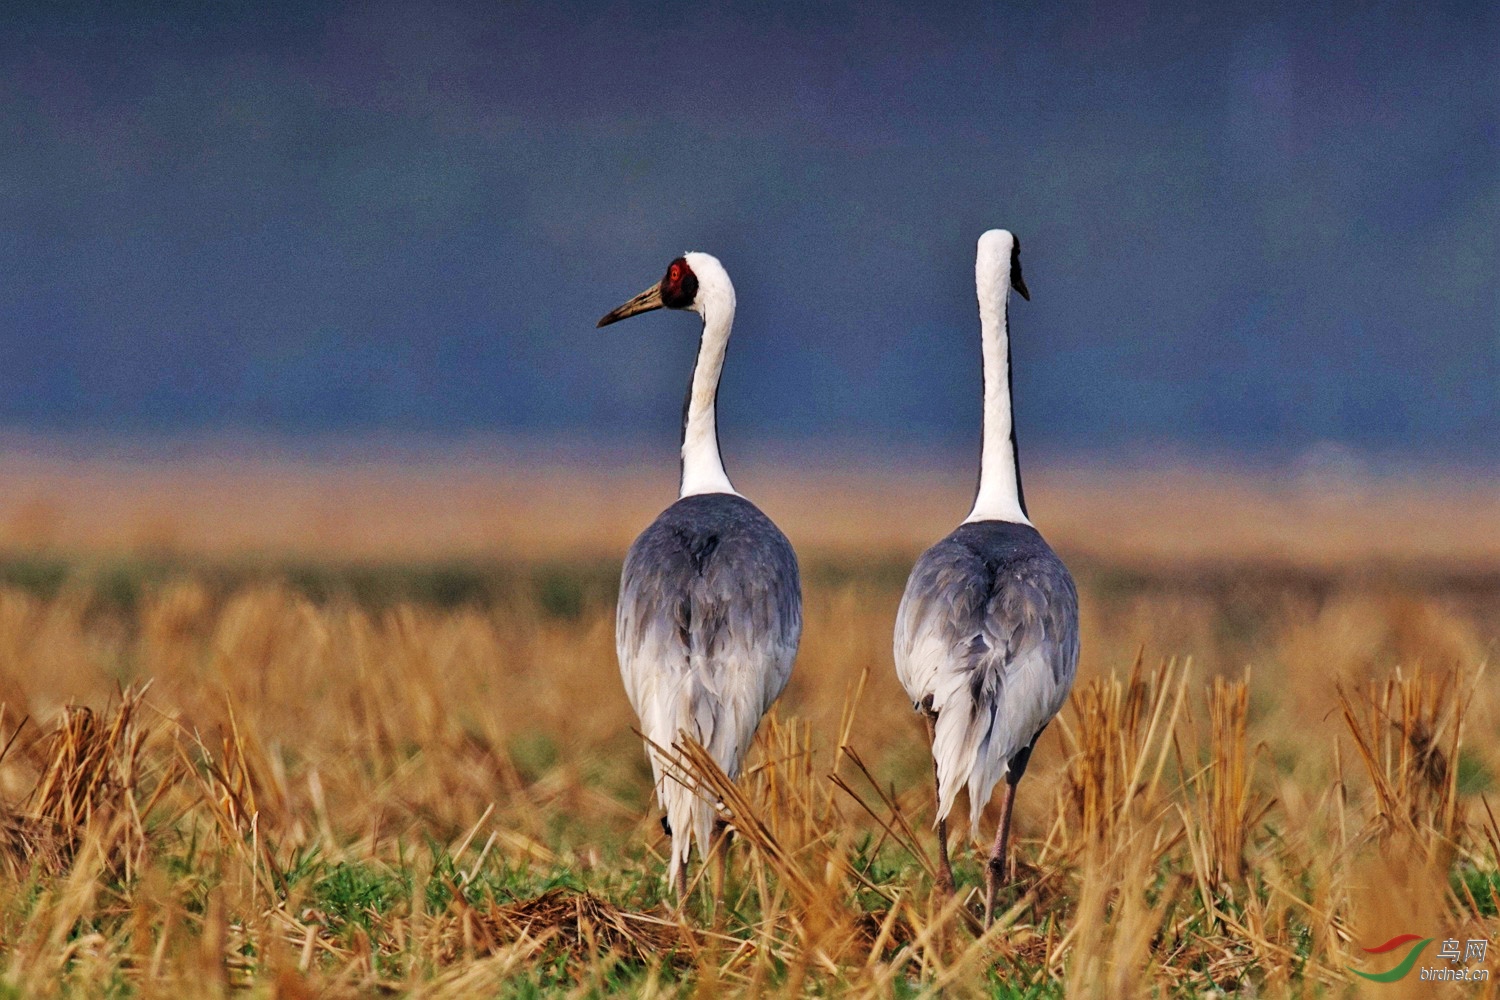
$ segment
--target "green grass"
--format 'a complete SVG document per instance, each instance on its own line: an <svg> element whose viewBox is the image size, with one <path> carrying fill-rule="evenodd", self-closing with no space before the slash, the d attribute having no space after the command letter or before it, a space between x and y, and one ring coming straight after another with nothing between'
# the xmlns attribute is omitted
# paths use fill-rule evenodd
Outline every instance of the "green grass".
<svg viewBox="0 0 1500 1000"><path fill-rule="evenodd" d="M93 611L118 615L132 615L148 592L190 580L205 587L214 601L252 584L279 584L321 605L342 600L363 608L378 609L407 604L438 609L508 605L520 598L529 601L544 619L572 621L613 601L618 581L619 563L603 561L532 565L501 561L466 560L367 564L245 559L225 562L169 557L70 558L0 553L0 584L48 601L68 591L87 594Z"/></svg>
<svg viewBox="0 0 1500 1000"><path fill-rule="evenodd" d="M1474 899L1480 913L1489 917L1500 916L1500 871L1478 869L1470 865L1460 863L1450 875L1450 882L1455 893L1462 899L1466 891Z"/></svg>

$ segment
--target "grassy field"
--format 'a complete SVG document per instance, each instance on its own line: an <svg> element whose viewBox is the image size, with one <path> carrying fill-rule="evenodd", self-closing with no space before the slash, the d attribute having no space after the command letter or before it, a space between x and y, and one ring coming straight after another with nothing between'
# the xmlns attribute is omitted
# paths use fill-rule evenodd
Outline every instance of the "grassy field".
<svg viewBox="0 0 1500 1000"><path fill-rule="evenodd" d="M1084 653L1074 699L1043 740L1017 805L1016 870L993 931L977 933L978 853L957 830L958 900L932 900L931 784L923 730L891 673L890 632L899 592L932 500L914 525L868 514L820 533L802 523L807 627L794 675L737 790L689 751L682 768L729 804L738 831L718 894L711 866L681 918L666 903L662 834L613 654L614 527L568 542L562 525L510 559L501 544L415 540L378 550L270 536L242 543L196 544L194 532L215 515L169 509L150 545L123 528L85 540L70 507L38 490L14 498L0 588L0 996L509 996L563 995L1342 996L1494 995L1494 987L1362 980L1348 970L1386 971L1400 957L1362 951L1399 934L1489 941L1488 969L1500 948L1500 749L1494 741L1500 681L1486 665L1500 645L1500 558L1467 537L1488 499L1449 499L1451 520L1398 538L1374 504L1308 500L1331 524L1323 550L1306 518L1289 546L1267 550L1253 522L1222 533L1182 527L1176 550L1142 534L1085 543L1061 529L1082 592ZM1045 480L1038 511L1110 504L1104 493L1069 503L1069 479ZM1176 502L1190 527L1216 506L1184 487ZM641 486L613 515L623 526L652 495ZM1371 525L1368 553L1350 542L1349 522ZM1225 486L1240 513L1264 501Z"/></svg>

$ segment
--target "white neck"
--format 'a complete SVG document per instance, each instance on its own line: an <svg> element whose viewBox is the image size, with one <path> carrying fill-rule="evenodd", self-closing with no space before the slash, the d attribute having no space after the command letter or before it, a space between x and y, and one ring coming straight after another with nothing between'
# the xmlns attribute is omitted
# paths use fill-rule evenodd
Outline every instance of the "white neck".
<svg viewBox="0 0 1500 1000"><path fill-rule="evenodd" d="M680 496L714 493L735 493L722 464L716 427L716 397L735 310L735 293L727 275L715 260L711 266L695 258L706 255L691 254L688 260L699 280L699 290L693 309L702 316L704 322L697 359L685 411L681 456L682 460Z"/></svg>
<svg viewBox="0 0 1500 1000"><path fill-rule="evenodd" d="M1010 249L1008 240L1001 246L981 240L976 276L981 321L984 389L981 464L978 490L973 507L964 522L994 520L1030 524L1022 499L1013 434L1013 410L1010 386L1007 310L1010 288Z"/></svg>

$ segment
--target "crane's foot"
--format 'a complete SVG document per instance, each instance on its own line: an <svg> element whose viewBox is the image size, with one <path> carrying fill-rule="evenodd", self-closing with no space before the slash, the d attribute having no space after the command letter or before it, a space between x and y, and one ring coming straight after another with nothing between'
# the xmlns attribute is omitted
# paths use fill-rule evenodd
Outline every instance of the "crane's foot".
<svg viewBox="0 0 1500 1000"><path fill-rule="evenodd" d="M946 827L946 821L939 824L939 856L937 868L935 875L934 889L940 898L945 899L950 898L955 892L956 884L947 848Z"/></svg>
<svg viewBox="0 0 1500 1000"><path fill-rule="evenodd" d="M673 883L676 899L676 907L679 913L685 909L688 892L688 864L686 860L673 865Z"/></svg>
<svg viewBox="0 0 1500 1000"><path fill-rule="evenodd" d="M999 886L1005 882L1006 876L1004 858L992 857L987 862L985 871L986 879L985 905L983 919L983 928L987 931L993 924L994 908Z"/></svg>

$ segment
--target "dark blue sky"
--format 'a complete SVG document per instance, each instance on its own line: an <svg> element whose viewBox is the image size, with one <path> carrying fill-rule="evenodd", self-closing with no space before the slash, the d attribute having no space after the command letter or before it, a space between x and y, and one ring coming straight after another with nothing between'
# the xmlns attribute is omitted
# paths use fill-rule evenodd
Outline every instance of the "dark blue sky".
<svg viewBox="0 0 1500 1000"><path fill-rule="evenodd" d="M1327 439L1369 449L1500 457L1500 6L1485 4L1250 5L1242 12L1138 1L1036 5L796 4L361 4L6 5L0 42L0 428L49 433L483 433L671 438L695 340L692 319L661 314L595 332L594 319L653 280L685 248L717 253L735 278L741 304L721 398L726 441L830 437L960 444L977 433L979 378L971 254L979 231L998 224L1018 231L1033 301L1014 306L1020 422L1027 444L1074 451L1171 444L1233 450L1298 449Z"/></svg>

